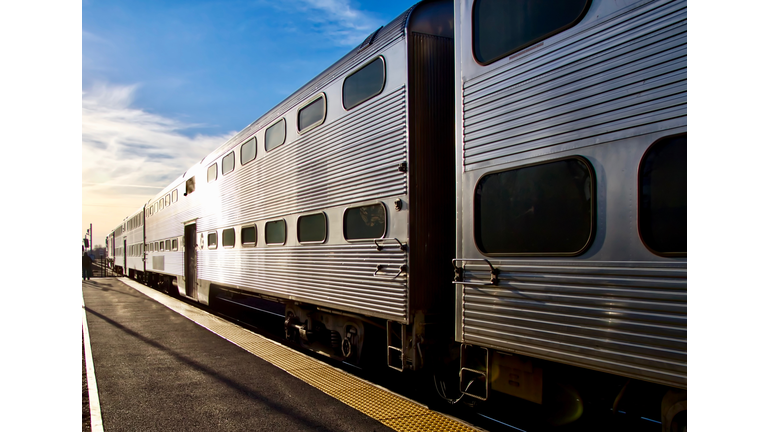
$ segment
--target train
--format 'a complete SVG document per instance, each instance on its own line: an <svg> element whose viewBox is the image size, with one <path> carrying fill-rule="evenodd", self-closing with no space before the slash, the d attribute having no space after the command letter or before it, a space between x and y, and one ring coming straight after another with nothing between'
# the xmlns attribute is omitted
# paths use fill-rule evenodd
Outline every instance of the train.
<svg viewBox="0 0 768 432"><path fill-rule="evenodd" d="M687 421L686 94L686 0L565 1L438 0L421 2L369 35L359 46L187 170L115 228L107 238L109 259L116 271L204 305L220 300L269 309L283 316L286 338L351 364L383 364L402 373L429 374L439 395L449 401L518 401L545 409L552 426L572 424L593 411L627 412L621 407L650 402L654 420L665 431L685 430Z"/></svg>

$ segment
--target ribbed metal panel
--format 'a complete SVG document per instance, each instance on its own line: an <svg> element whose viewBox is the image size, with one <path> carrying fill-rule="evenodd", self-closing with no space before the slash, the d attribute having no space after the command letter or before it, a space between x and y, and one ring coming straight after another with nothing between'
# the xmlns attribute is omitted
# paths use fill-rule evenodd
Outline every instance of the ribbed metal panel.
<svg viewBox="0 0 768 432"><path fill-rule="evenodd" d="M499 286L465 286L462 293L464 306L461 318L464 342L497 348L502 350L640 378L665 384L686 387L686 263L632 262L537 261L519 262L496 264L501 270ZM489 283L489 266L467 265L465 281L475 283Z"/></svg>
<svg viewBox="0 0 768 432"><path fill-rule="evenodd" d="M403 320L406 316L406 275L397 276L398 268L406 262L405 252L396 247L387 245L378 252L372 243L359 244L253 248L234 250L203 250L198 252L198 278L216 283L234 285L241 289L251 290L264 294L359 312L384 318ZM378 264L385 266L377 275L373 275Z"/></svg>
<svg viewBox="0 0 768 432"><path fill-rule="evenodd" d="M410 251L410 300L412 309L449 316L453 306L450 296L442 295L450 286L453 273L449 263L452 258L455 241L455 161L453 69L453 39L413 32L410 36L408 49L410 126L409 143L410 202L409 240Z"/></svg>
<svg viewBox="0 0 768 432"><path fill-rule="evenodd" d="M585 146L604 141L607 135L630 129L636 134L684 125L686 114L686 2L652 2L617 16L580 29L571 36L544 46L479 77L466 81L463 86L464 162L467 171L492 163L498 163L519 153L567 144L571 147ZM667 126L662 122L679 120Z"/></svg>
<svg viewBox="0 0 768 432"><path fill-rule="evenodd" d="M273 151L268 158L259 159L218 180L206 190L194 193L204 193L218 203L218 208L206 208L207 213L199 221L198 230L203 231L301 212L318 210L329 207L402 194L406 193L406 178L396 167L406 159L405 88L401 88L379 99L370 108L353 111L335 122L302 136L297 141ZM183 220L184 209L180 209Z"/></svg>

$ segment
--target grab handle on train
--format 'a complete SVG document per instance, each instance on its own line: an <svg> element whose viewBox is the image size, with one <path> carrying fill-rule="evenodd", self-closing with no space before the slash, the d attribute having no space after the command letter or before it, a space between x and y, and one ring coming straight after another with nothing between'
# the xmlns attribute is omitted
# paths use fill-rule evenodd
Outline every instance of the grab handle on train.
<svg viewBox="0 0 768 432"><path fill-rule="evenodd" d="M500 272L499 268L494 268L492 264L486 259L469 259L458 258L451 260L454 268L454 280L453 284L460 284L468 286L489 286L487 285L497 286L499 282L498 276ZM457 265L457 262L462 262L485 262L490 268L490 284L486 283L466 282L463 281L465 269Z"/></svg>
<svg viewBox="0 0 768 432"><path fill-rule="evenodd" d="M384 242L390 240L397 242L398 246L401 251L406 251L407 247L407 244L402 242L396 238L381 238L379 239L374 239L374 243L377 251L381 251L383 247L379 242Z"/></svg>

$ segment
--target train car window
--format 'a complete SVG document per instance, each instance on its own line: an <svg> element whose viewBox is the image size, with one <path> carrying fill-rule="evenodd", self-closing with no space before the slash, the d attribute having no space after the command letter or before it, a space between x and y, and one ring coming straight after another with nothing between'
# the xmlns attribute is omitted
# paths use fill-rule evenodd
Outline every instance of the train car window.
<svg viewBox="0 0 768 432"><path fill-rule="evenodd" d="M592 0L550 0L545 2L536 0L475 0L472 11L472 45L474 57L478 63L486 65L516 52L576 25L584 17Z"/></svg>
<svg viewBox="0 0 768 432"><path fill-rule="evenodd" d="M207 182L211 182L216 180L218 172L217 163L214 163L214 164L208 167L207 174Z"/></svg>
<svg viewBox="0 0 768 432"><path fill-rule="evenodd" d="M298 217L297 230L297 235L299 242L324 242L326 239L326 217L324 213L316 214Z"/></svg>
<svg viewBox="0 0 768 432"><path fill-rule="evenodd" d="M174 203L178 201L178 189L174 189L172 192L172 202Z"/></svg>
<svg viewBox="0 0 768 432"><path fill-rule="evenodd" d="M186 187L185 196L194 192L195 190L195 177L192 177L186 181Z"/></svg>
<svg viewBox="0 0 768 432"><path fill-rule="evenodd" d="M286 225L285 220L278 220L265 223L265 240L267 244L285 244L286 238Z"/></svg>
<svg viewBox="0 0 768 432"><path fill-rule="evenodd" d="M233 171L235 167L235 157L234 152L231 152L225 156L222 160L222 174L225 175Z"/></svg>
<svg viewBox="0 0 768 432"><path fill-rule="evenodd" d="M235 243L235 232L234 228L229 228L231 229L227 229L223 230L222 235L222 243L224 247L234 247Z"/></svg>
<svg viewBox="0 0 768 432"><path fill-rule="evenodd" d="M178 249L178 241L177 239L173 239L172 242L172 249L173 251L177 251Z"/></svg>
<svg viewBox="0 0 768 432"><path fill-rule="evenodd" d="M321 92L320 96L315 99L303 107L298 110L298 130L300 133L305 132L323 123L325 119L326 111L326 101L325 94Z"/></svg>
<svg viewBox="0 0 768 432"><path fill-rule="evenodd" d="M165 243L165 249L166 251L170 251L171 249L171 242L170 240L166 240Z"/></svg>
<svg viewBox="0 0 768 432"><path fill-rule="evenodd" d="M153 243L155 244L155 251L160 251L159 244L158 242Z"/></svg>
<svg viewBox="0 0 768 432"><path fill-rule="evenodd" d="M158 201L159 205L159 207L162 211L163 208L164 210L165 204L163 199L160 199L162 200Z"/></svg>
<svg viewBox="0 0 768 432"><path fill-rule="evenodd" d="M217 239L217 232L210 232L207 237L208 245L208 249L216 249L218 244Z"/></svg>
<svg viewBox="0 0 768 432"><path fill-rule="evenodd" d="M384 237L386 226L386 210L383 204L379 203L378 204L363 206L349 208L345 210L343 218L343 232L345 239L349 240L370 239L380 238Z"/></svg>
<svg viewBox="0 0 768 432"><path fill-rule="evenodd" d="M246 245L256 245L256 226L250 226L241 228L241 244Z"/></svg>
<svg viewBox="0 0 768 432"><path fill-rule="evenodd" d="M478 181L474 195L474 232L476 247L485 254L522 255L550 255L573 256L586 250L593 237L595 224L594 177L590 164L584 158L572 157L550 162L493 173L484 176Z"/></svg>
<svg viewBox="0 0 768 432"><path fill-rule="evenodd" d="M158 250L163 251L165 250L164 243L165 242L161 241L160 240L159 244L160 249Z"/></svg>
<svg viewBox="0 0 768 432"><path fill-rule="evenodd" d="M348 110L379 94L383 91L385 83L385 65L383 57L377 57L376 59L361 68L350 75L344 80L342 92L344 108Z"/></svg>
<svg viewBox="0 0 768 432"><path fill-rule="evenodd" d="M254 137L241 145L240 151L241 155L241 166L246 164L251 161L255 159L257 150L256 149L257 142L255 137Z"/></svg>
<svg viewBox="0 0 768 432"><path fill-rule="evenodd" d="M267 128L265 134L265 150L269 151L281 145L285 142L286 134L286 123L284 118L281 118L278 122Z"/></svg>
<svg viewBox="0 0 768 432"><path fill-rule="evenodd" d="M650 250L659 255L684 256L687 252L687 134L663 139L653 144L648 150L641 161L639 171L639 193L638 226L641 239Z"/></svg>
<svg viewBox="0 0 768 432"><path fill-rule="evenodd" d="M171 202L170 195L169 193L165 198L165 206L170 206Z"/></svg>

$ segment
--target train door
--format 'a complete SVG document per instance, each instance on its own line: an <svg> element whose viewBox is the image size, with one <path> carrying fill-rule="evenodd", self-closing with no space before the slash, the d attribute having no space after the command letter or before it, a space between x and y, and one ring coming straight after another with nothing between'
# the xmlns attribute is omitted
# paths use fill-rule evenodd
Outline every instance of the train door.
<svg viewBox="0 0 768 432"><path fill-rule="evenodd" d="M184 267L185 289L185 294L190 297L195 297L196 293L196 252L197 248L196 239L196 223L190 223L184 227Z"/></svg>
<svg viewBox="0 0 768 432"><path fill-rule="evenodd" d="M124 237L123 244L124 242L123 253L123 270L124 274L128 275L127 258L127 241Z"/></svg>

